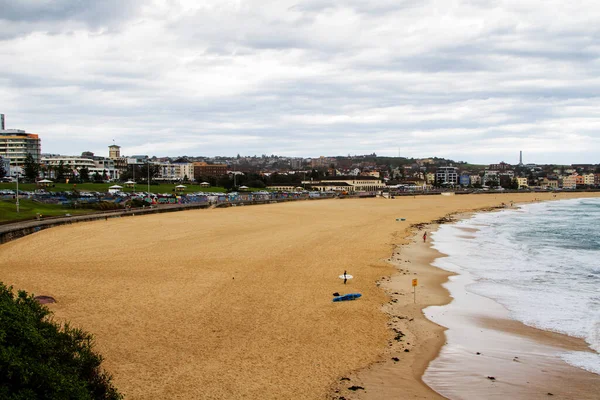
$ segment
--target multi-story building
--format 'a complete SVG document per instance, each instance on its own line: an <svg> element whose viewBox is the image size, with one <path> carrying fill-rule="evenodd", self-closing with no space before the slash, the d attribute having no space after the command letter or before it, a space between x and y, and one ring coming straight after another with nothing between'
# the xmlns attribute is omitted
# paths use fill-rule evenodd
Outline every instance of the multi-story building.
<svg viewBox="0 0 600 400"><path fill-rule="evenodd" d="M504 162L500 162L499 164L490 164L489 167L490 170L505 171L512 170L512 166L511 165Z"/></svg>
<svg viewBox="0 0 600 400"><path fill-rule="evenodd" d="M179 181L192 178L194 173L194 167L193 163L187 162L175 162L173 163L162 163L158 164L158 174L155 179L158 180L175 181Z"/></svg>
<svg viewBox="0 0 600 400"><path fill-rule="evenodd" d="M37 134L32 134L20 129L5 129L5 121L4 114L0 114L0 154L10 159L10 166L20 167L24 166L25 158L30 154L36 163L40 163L41 145L41 140Z"/></svg>
<svg viewBox="0 0 600 400"><path fill-rule="evenodd" d="M301 158L292 158L290 161L291 168L294 169L301 169L303 164L303 159Z"/></svg>
<svg viewBox="0 0 600 400"><path fill-rule="evenodd" d="M516 180L517 180L518 188L520 189L529 187L528 183L528 179L525 177L517 177Z"/></svg>
<svg viewBox="0 0 600 400"><path fill-rule="evenodd" d="M594 184L595 179L594 174L590 173L591 174L587 174L583 175L583 184L586 186L593 186Z"/></svg>
<svg viewBox="0 0 600 400"><path fill-rule="evenodd" d="M94 169L96 166L93 160L90 158L79 156L44 156L41 160L40 164L43 169L48 169L49 173L47 177L54 178L55 174L51 172L62 164L68 174L72 174L73 170L79 170L83 168Z"/></svg>
<svg viewBox="0 0 600 400"><path fill-rule="evenodd" d="M227 165L223 164L209 164L205 162L194 162L193 165L193 176L196 181L202 177L219 177L223 175L227 174Z"/></svg>
<svg viewBox="0 0 600 400"><path fill-rule="evenodd" d="M482 180L481 176L477 175L473 174L475 175L470 175L470 184L473 185L480 185L482 184Z"/></svg>
<svg viewBox="0 0 600 400"><path fill-rule="evenodd" d="M459 180L459 184L462 186L469 186L471 181L470 176L468 173L464 173L460 175Z"/></svg>
<svg viewBox="0 0 600 400"><path fill-rule="evenodd" d="M439 167L436 171L436 180L438 184L458 184L459 180L458 167L446 166L444 167Z"/></svg>
<svg viewBox="0 0 600 400"><path fill-rule="evenodd" d="M65 177L68 178L78 176L82 168L87 168L90 178L97 173L105 179L114 180L119 178L119 170L115 168L114 161L108 158L96 156L92 153L88 152L84 152L81 156L48 156L42 157L40 164L45 177L51 179L56 178L56 170L62 165L64 168Z"/></svg>
<svg viewBox="0 0 600 400"><path fill-rule="evenodd" d="M435 183L435 174L430 172L425 175L425 179L427 184L431 185Z"/></svg>
<svg viewBox="0 0 600 400"><path fill-rule="evenodd" d="M487 185L492 182L499 183L499 176L498 171L492 170L487 170L484 172L483 181L483 185Z"/></svg>
<svg viewBox="0 0 600 400"><path fill-rule="evenodd" d="M571 189L572 189L576 188L577 182L577 175L578 177L577 173L565 176L562 177L562 188Z"/></svg>

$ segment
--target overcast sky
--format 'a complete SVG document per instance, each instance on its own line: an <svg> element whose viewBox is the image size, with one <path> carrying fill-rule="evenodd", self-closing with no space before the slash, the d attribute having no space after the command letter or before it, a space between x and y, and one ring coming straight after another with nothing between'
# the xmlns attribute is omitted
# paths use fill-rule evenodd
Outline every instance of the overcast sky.
<svg viewBox="0 0 600 400"><path fill-rule="evenodd" d="M596 0L373 0L273 0L0 0L0 113L6 114L7 126L41 134L43 152L75 155L87 150L106 156L113 138L125 155L144 154L161 156L198 155L274 154L305 157L325 155L368 154L414 157L438 156L476 163L517 162L519 150L523 150L525 162L552 163L600 163L600 3Z"/></svg>

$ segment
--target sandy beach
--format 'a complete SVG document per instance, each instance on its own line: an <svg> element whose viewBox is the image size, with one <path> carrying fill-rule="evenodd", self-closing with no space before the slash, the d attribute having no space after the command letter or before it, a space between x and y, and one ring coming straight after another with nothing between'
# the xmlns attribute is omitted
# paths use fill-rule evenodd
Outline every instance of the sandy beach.
<svg viewBox="0 0 600 400"><path fill-rule="evenodd" d="M192 211L99 221L49 229L0 246L0 280L19 289L56 298L57 303L50 306L58 320L67 320L95 335L97 348L105 358L104 367L113 374L116 386L130 399L197 398L216 399L345 398L442 398L420 380L430 360L436 357L445 339L442 328L426 319L421 311L425 306L449 303L448 291L441 286L450 274L429 265L435 254L411 233L411 225L433 221L452 213L489 209L503 204L597 195L592 193L535 194L493 194L309 201L269 205ZM352 302L332 303L332 293L360 292L363 298ZM337 277L346 270L355 277L346 285ZM413 303L411 279L418 278L417 303Z"/></svg>

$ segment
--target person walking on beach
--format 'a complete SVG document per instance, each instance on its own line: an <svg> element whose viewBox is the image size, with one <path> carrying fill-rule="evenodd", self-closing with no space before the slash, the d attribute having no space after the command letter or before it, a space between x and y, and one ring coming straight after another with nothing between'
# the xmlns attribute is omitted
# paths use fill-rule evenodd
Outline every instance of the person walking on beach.
<svg viewBox="0 0 600 400"><path fill-rule="evenodd" d="M347 273L345 269L343 276L344 278L344 284L346 284L347 280L347 275L346 277Z"/></svg>
<svg viewBox="0 0 600 400"><path fill-rule="evenodd" d="M423 242L426 242L427 237L427 233L426 231L423 235Z"/></svg>

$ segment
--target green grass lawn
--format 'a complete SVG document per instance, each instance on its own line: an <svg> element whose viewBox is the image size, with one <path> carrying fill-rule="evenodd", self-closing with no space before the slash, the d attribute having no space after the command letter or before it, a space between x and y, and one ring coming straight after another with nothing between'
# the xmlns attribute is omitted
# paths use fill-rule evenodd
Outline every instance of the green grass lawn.
<svg viewBox="0 0 600 400"><path fill-rule="evenodd" d="M77 209L65 208L61 205L38 203L31 200L24 199L20 199L19 204L20 213L16 213L16 202L15 198L10 200L4 200L0 201L0 222L24 220L35 218L38 213L44 216L63 216L68 213L72 215L83 214L94 212L96 210L86 209Z"/></svg>
<svg viewBox="0 0 600 400"><path fill-rule="evenodd" d="M54 183L52 187L44 188L48 191L71 191L75 188L81 191L88 191L107 192L109 187L116 184L122 186L126 186L119 183L84 183L76 184ZM198 184L185 184L186 188L181 193L208 192L226 192L226 189L222 187L201 188ZM175 184L161 184L155 185L150 185L150 191L153 193L174 193ZM148 190L148 185L143 184L136 184L135 188L123 187L122 192L139 192ZM28 191L33 191L39 188L36 184L27 184L19 183L19 190ZM7 189L16 190L16 183L0 183L0 189ZM262 189L251 188L250 191L257 191Z"/></svg>

